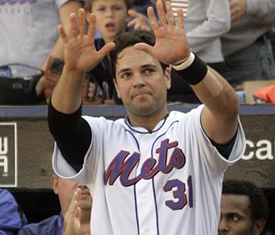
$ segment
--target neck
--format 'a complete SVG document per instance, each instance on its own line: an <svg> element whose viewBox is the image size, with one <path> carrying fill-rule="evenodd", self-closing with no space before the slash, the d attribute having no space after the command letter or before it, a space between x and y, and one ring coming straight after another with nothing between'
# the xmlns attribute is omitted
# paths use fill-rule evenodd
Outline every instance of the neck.
<svg viewBox="0 0 275 235"><path fill-rule="evenodd" d="M116 39L114 38L108 38L104 37L106 38L103 37L104 43L106 44L110 42L112 42Z"/></svg>
<svg viewBox="0 0 275 235"><path fill-rule="evenodd" d="M149 115L139 116L128 113L129 120L130 124L134 127L142 127L149 131L150 132L154 129L157 124L167 116L169 110L165 109L163 111L156 115Z"/></svg>

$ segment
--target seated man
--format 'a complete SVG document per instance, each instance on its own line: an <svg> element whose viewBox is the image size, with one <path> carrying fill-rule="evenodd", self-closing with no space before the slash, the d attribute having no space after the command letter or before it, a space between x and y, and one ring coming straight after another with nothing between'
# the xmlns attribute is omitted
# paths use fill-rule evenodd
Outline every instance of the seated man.
<svg viewBox="0 0 275 235"><path fill-rule="evenodd" d="M268 203L266 198L264 194L261 189L256 187L253 183L246 181L237 181L232 180L224 182L223 187L221 203L221 216L218 228L219 235L257 235L261 234L264 229L266 223L268 219Z"/></svg>
<svg viewBox="0 0 275 235"><path fill-rule="evenodd" d="M27 220L24 214L21 209L18 205L12 194L8 191L4 189L0 189L0 235L12 235L17 234L18 230L27 223Z"/></svg>
<svg viewBox="0 0 275 235"><path fill-rule="evenodd" d="M71 203L75 205L75 200L72 201L74 194L76 194L78 198L77 207L81 208L81 214L80 219L82 224L89 224L92 204L92 199L88 188L84 185L82 185L67 179L60 178L56 175L53 175L51 179L53 189L54 193L58 195L61 207L61 211L60 215L55 215L40 222L31 224L25 226L19 231L18 235L24 235L28 234L33 235L37 234L38 235L63 235L63 219L66 213L69 209Z"/></svg>

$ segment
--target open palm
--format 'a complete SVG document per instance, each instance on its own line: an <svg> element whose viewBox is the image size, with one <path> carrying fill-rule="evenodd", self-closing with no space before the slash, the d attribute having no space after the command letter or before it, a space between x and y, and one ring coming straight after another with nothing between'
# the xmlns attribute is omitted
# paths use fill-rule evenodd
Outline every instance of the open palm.
<svg viewBox="0 0 275 235"><path fill-rule="evenodd" d="M148 45L144 43L140 43L135 46L136 49L144 50L160 61L166 64L175 64L180 61L188 57L190 49L184 29L183 18L183 13L180 9L178 12L178 25L175 25L175 21L169 0L165 2L166 6L166 10L167 14L165 14L163 5L162 1L157 1L157 9L159 17L160 22L159 22L152 8L148 8L148 16L155 34L156 38L156 42L153 47Z"/></svg>
<svg viewBox="0 0 275 235"><path fill-rule="evenodd" d="M75 70L81 72L86 72L92 70L114 47L114 43L109 43L104 46L101 50L97 51L94 45L95 24L96 20L95 16L91 13L88 17L89 26L87 35L85 32L86 25L85 22L85 10L80 8L79 13L79 24L77 26L75 13L70 15L70 37L67 36L62 26L59 27L59 33L64 43L64 58L65 64L68 70Z"/></svg>

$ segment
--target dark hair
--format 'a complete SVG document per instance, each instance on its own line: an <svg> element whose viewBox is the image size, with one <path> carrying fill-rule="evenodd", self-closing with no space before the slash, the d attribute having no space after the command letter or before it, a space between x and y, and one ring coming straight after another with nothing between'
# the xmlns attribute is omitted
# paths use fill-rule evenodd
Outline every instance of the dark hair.
<svg viewBox="0 0 275 235"><path fill-rule="evenodd" d="M251 211L251 217L253 221L257 220L258 219L263 219L268 220L268 212L269 212L267 199L263 191L255 185L252 183L248 181L236 180L228 180L223 183L223 187L222 194L229 194L244 195L249 197L250 203L249 208Z"/></svg>
<svg viewBox="0 0 275 235"><path fill-rule="evenodd" d="M86 0L84 4L84 9L89 12L91 12L92 6L95 1L100 1L98 0ZM132 0L124 0L127 10L131 9L133 5L133 4Z"/></svg>
<svg viewBox="0 0 275 235"><path fill-rule="evenodd" d="M124 49L126 48L134 45L141 42L154 46L155 42L155 37L153 33L146 31L131 31L122 34L116 38L117 39L113 42L115 43L115 47L109 54L109 66L110 72L113 78L115 78L116 70L116 66L118 58L118 54ZM164 72L167 67L168 66L160 62Z"/></svg>

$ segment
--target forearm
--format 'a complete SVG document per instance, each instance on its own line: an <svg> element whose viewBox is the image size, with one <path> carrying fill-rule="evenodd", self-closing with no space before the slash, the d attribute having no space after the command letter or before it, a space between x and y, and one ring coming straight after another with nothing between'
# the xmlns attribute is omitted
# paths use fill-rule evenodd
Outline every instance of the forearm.
<svg viewBox="0 0 275 235"><path fill-rule="evenodd" d="M234 90L231 85L227 82L225 80L221 75L211 68L209 67L206 75L200 83L194 86L191 86L194 91L198 97L208 108L213 114L217 116L217 118L221 117L230 119L233 116L235 119L235 115L238 113L238 109L239 105L238 102L238 98Z"/></svg>
<svg viewBox="0 0 275 235"><path fill-rule="evenodd" d="M275 1L273 0L260 0L262 1L256 0L247 0L247 14L250 16L251 20L257 22L257 24L261 24L272 23L275 21L275 13L274 15L275 9Z"/></svg>
<svg viewBox="0 0 275 235"><path fill-rule="evenodd" d="M225 144L229 142L234 136L236 132L238 126L238 122L239 104L238 97L233 89L230 84L227 83L224 78L220 75L214 70L208 67L208 71L202 82L192 87L199 99L204 103L206 107L203 111L202 116L202 125L204 130L209 138L218 144Z"/></svg>
<svg viewBox="0 0 275 235"><path fill-rule="evenodd" d="M75 112L80 107L81 103L81 89L83 81L83 73L72 70L67 70L66 65L65 65L61 76L55 88L54 89L52 96L52 104L57 111L68 114L71 113Z"/></svg>
<svg viewBox="0 0 275 235"><path fill-rule="evenodd" d="M190 15L185 19L186 34L188 38L188 41L193 52L197 53L202 50L208 47L209 43L211 43L215 40L219 38L227 32L229 31L230 27L230 13L228 0L212 0L206 7L206 19L199 24L195 26L193 22L197 21L197 15Z"/></svg>
<svg viewBox="0 0 275 235"><path fill-rule="evenodd" d="M187 60L178 66L173 66L178 72L178 73L186 82L190 84L197 96L205 106L203 110L201 119L203 128L207 136L212 140L218 144L227 144L233 137L235 135L238 123L238 113L239 107L238 98L230 84L228 84L222 76L209 67L207 67L205 63L191 53Z"/></svg>

